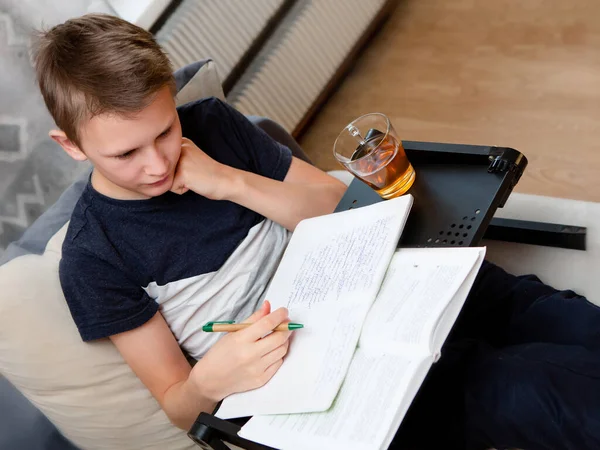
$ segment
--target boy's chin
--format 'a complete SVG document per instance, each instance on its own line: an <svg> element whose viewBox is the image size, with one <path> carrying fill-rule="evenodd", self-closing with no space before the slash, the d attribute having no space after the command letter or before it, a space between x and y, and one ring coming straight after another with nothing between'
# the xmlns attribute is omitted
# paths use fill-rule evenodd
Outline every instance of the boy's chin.
<svg viewBox="0 0 600 450"><path fill-rule="evenodd" d="M170 191L173 183L171 181L160 186L154 187L150 187L144 190L143 194L149 197L157 197L166 193Z"/></svg>
<svg viewBox="0 0 600 450"><path fill-rule="evenodd" d="M169 176L165 181L159 184L155 185L150 184L148 185L144 185L143 190L144 195L146 195L150 197L154 197L162 195L171 190L174 181L173 176Z"/></svg>

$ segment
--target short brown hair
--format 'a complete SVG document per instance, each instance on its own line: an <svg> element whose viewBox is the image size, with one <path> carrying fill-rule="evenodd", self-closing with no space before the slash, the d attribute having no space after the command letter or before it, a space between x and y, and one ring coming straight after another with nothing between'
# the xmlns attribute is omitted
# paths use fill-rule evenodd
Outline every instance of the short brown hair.
<svg viewBox="0 0 600 450"><path fill-rule="evenodd" d="M76 145L81 146L79 127L82 122L100 114L107 113L129 116L141 111L149 104L160 89L167 85L175 95L175 84L169 59L149 32L120 18L102 14L91 14L71 19L46 31L38 33L34 53L34 62L38 83L46 105L56 124Z"/></svg>

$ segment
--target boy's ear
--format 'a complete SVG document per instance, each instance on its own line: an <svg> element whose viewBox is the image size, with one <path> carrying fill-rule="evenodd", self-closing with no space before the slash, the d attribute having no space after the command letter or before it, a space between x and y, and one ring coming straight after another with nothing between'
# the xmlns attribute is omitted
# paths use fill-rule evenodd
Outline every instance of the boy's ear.
<svg viewBox="0 0 600 450"><path fill-rule="evenodd" d="M69 156L78 161L83 161L87 160L87 156L85 154L74 142L70 140L62 130L52 130L49 132L49 136L62 147Z"/></svg>

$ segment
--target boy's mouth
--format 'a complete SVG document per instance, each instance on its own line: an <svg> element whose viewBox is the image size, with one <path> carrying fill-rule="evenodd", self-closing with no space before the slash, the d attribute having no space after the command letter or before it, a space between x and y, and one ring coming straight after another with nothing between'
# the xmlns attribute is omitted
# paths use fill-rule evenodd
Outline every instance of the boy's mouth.
<svg viewBox="0 0 600 450"><path fill-rule="evenodd" d="M171 175L166 175L165 177L153 183L148 184L148 186L155 187L156 187L160 186L164 184L169 180L170 176Z"/></svg>

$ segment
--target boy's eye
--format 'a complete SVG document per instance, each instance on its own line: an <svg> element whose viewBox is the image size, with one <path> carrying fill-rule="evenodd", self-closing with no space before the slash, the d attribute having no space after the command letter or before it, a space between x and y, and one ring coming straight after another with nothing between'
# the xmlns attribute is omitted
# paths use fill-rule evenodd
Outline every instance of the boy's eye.
<svg viewBox="0 0 600 450"><path fill-rule="evenodd" d="M131 150L123 154L115 156L118 159L126 159L133 155L134 150Z"/></svg>
<svg viewBox="0 0 600 450"><path fill-rule="evenodd" d="M159 139L160 138L166 137L171 131L171 128L168 129L159 135Z"/></svg>

